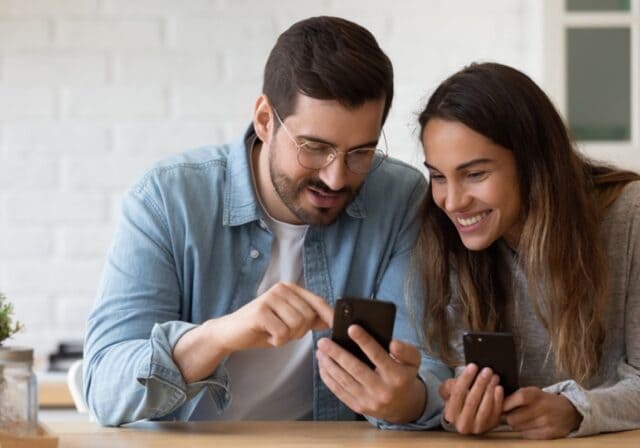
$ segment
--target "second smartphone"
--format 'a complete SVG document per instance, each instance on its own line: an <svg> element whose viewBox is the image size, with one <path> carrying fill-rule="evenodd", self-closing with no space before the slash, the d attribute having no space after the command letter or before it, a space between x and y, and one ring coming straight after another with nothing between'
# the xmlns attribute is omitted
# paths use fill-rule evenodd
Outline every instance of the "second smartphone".
<svg viewBox="0 0 640 448"><path fill-rule="evenodd" d="M484 367L490 367L500 378L500 383L503 387L505 397L516 391L519 388L518 367L514 340L512 333L486 332L466 332L463 336L463 342L466 364L473 363L477 365L481 370Z"/></svg>

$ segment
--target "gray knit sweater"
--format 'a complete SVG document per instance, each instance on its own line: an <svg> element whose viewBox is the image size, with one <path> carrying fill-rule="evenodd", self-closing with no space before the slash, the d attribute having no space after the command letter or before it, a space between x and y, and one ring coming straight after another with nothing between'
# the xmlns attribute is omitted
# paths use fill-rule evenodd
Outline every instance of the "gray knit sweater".
<svg viewBox="0 0 640 448"><path fill-rule="evenodd" d="M607 211L603 224L608 260L610 299L605 317L606 331L602 362L598 373L590 380L587 388L583 388L565 374L556 372L554 365L554 355L547 332L537 318L529 296L523 271L516 255L505 244L501 244L512 275L513 295L507 305L505 322L506 330L514 333L520 368L520 386L540 386L545 392L560 393L569 399L583 417L581 425L571 436L582 436L604 432L617 431L640 428L640 182L633 182L626 186L621 195ZM453 347L457 355L463 360L461 337L462 329L458 329Z"/></svg>

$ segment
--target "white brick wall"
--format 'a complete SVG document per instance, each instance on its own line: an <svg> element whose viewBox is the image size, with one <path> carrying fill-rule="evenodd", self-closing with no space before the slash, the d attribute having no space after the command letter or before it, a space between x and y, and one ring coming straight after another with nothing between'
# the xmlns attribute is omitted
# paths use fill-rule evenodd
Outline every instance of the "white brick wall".
<svg viewBox="0 0 640 448"><path fill-rule="evenodd" d="M30 50L35 49L46 48L50 45L51 24L47 21L43 19L5 18L0 18L0 47L4 50Z"/></svg>
<svg viewBox="0 0 640 448"><path fill-rule="evenodd" d="M0 289L10 297L27 329L13 342L34 345L41 357L60 339L81 337L118 214L123 191L154 161L166 155L202 144L221 142L242 132L248 123L255 98L260 91L263 63L278 34L297 19L319 14L340 15L369 27L394 62L397 94L386 129L392 155L416 163L420 160L415 129L415 114L435 85L450 73L473 60L496 60L513 64L540 80L542 69L541 40L542 18L539 0L306 0L0 0Z"/></svg>

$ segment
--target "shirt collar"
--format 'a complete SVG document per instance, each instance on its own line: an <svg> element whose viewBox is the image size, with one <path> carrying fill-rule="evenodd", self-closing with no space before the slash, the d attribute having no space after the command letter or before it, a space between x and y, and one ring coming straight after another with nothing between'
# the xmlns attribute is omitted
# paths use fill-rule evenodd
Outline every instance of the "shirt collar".
<svg viewBox="0 0 640 448"><path fill-rule="evenodd" d="M261 211L253 186L250 164L250 146L255 134L251 124L243 136L230 143L226 175L223 210L223 225L236 226L260 219Z"/></svg>

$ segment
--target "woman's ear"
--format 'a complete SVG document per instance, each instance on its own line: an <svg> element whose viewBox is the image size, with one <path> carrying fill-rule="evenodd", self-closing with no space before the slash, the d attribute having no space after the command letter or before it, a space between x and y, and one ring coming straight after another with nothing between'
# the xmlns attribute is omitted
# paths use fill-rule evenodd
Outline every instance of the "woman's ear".
<svg viewBox="0 0 640 448"><path fill-rule="evenodd" d="M257 99L255 103L254 110L253 121L254 129L258 138L264 143L268 144L273 131L273 118L272 109L266 96L267 95L261 94Z"/></svg>

